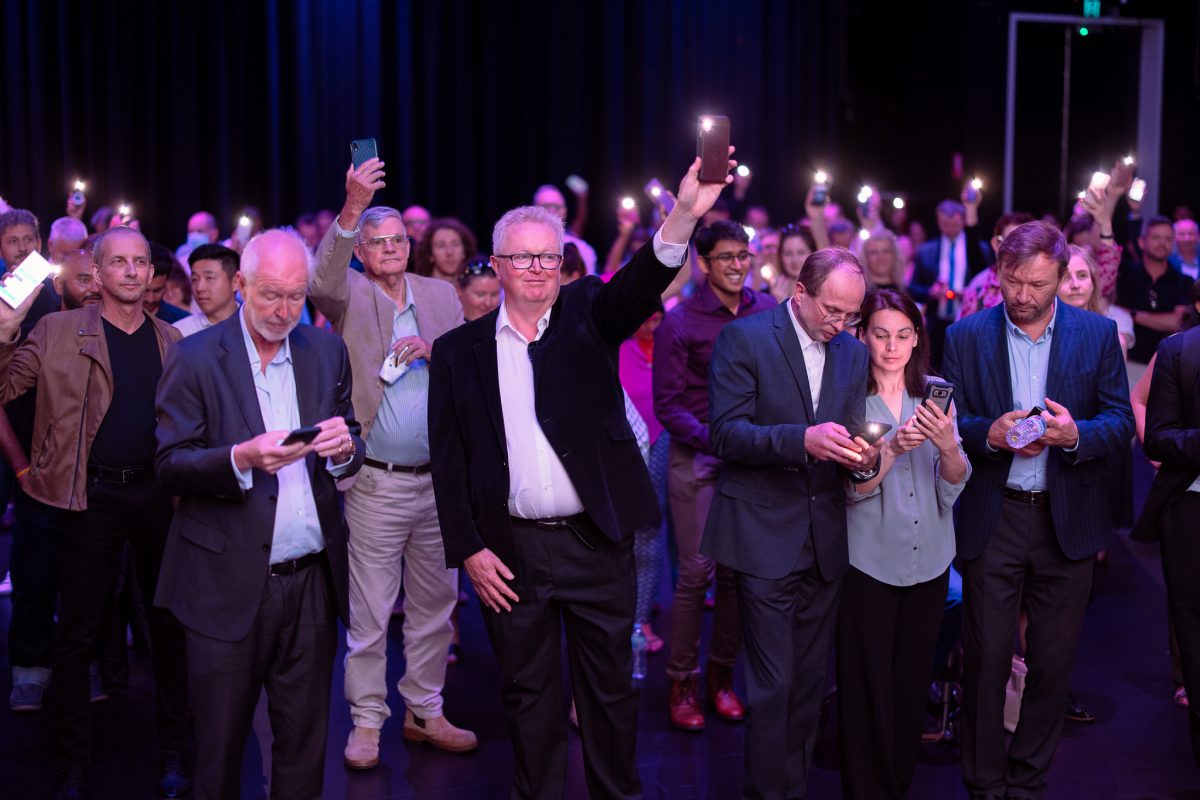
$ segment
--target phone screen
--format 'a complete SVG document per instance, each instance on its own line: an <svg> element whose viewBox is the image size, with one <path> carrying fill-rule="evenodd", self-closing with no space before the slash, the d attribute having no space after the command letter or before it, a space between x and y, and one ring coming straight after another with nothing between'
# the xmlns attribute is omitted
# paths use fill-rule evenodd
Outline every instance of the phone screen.
<svg viewBox="0 0 1200 800"><path fill-rule="evenodd" d="M730 119L724 116L702 116L698 125L697 154L702 160L698 181L710 183L724 183L728 174L730 135Z"/></svg>

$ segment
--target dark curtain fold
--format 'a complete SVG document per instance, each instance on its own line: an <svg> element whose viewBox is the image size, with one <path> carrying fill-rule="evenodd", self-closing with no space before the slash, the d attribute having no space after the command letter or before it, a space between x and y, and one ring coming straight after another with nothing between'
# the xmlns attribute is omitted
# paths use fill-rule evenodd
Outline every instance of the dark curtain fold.
<svg viewBox="0 0 1200 800"><path fill-rule="evenodd" d="M149 236L172 245L183 239L186 217L200 207L217 213L226 236L244 205L260 206L268 224L289 224L299 212L341 205L350 139L373 135L388 166L388 186L376 201L401 207L418 201L437 214L460 215L486 242L491 223L505 209L530 200L534 187L578 172L592 183L589 238L602 247L613 235L615 202L654 175L673 186L694 153L695 120L699 113L727 113L741 158L772 173L754 186L750 197L789 217L802 213L803 193L815 161L835 158L843 53L841 3L733 0L634 2L537 2L266 0L262 2L138 2L74 3L63 0L2 0L0 107L0 194L12 204L33 209L45 223L60 215L74 177L88 179L89 212L105 203L130 202Z"/></svg>

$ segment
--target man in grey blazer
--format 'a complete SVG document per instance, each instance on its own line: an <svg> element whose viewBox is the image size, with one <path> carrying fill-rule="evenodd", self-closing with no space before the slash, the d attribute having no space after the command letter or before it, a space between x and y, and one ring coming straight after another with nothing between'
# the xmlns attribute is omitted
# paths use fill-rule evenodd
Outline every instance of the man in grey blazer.
<svg viewBox="0 0 1200 800"><path fill-rule="evenodd" d="M793 297L773 310L728 324L717 339L709 377L710 437L716 455L725 461L704 533L701 552L736 571L747 663L748 728L746 737L744 797L789 799L805 795L841 580L848 567L844 479L870 480L878 466L878 450L856 435L863 429L868 359L866 348L848 331L857 324L866 286L862 268L850 251L830 247L811 254L803 264Z"/></svg>
<svg viewBox="0 0 1200 800"><path fill-rule="evenodd" d="M351 769L371 769L379 763L379 733L388 716L386 668L387 630L402 580L405 589L404 648L406 670L397 687L405 704L404 739L462 753L478 746L474 733L454 727L444 716L442 693L452 632L450 617L458 598L458 570L447 570L429 466L428 404L430 347L435 339L463 322L462 310L453 284L407 272L410 243L399 211L386 207L369 207L375 192L384 186L383 162L372 159L346 173L346 202L320 245L310 296L347 344L354 376L354 405L362 426L367 453L363 469L341 488L347 489L345 510L349 526L350 604L344 689L354 724L344 752L344 763ZM348 268L352 251L363 262L363 274Z"/></svg>

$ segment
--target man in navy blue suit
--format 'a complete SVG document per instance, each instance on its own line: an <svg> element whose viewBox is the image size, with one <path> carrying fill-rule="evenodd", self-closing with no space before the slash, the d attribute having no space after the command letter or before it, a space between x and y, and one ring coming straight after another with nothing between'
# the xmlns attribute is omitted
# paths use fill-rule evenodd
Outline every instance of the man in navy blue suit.
<svg viewBox="0 0 1200 800"><path fill-rule="evenodd" d="M945 345L945 377L954 384L960 434L975 471L961 497L956 544L964 565L964 685L962 745L964 780L972 798L1035 798L1045 794L1047 772L1063 725L1068 682L1092 582L1094 555L1112 542L1111 504L1106 497L1107 457L1126 445L1134 430L1126 374L1113 321L1056 301L1056 290L1070 260L1067 243L1059 230L1041 221L1024 224L1003 239L997 267L1004 303L949 327ZM1018 725L1006 755L1003 723L1004 687L1011 670L1012 644L1022 603L1029 613L1026 658L1028 674ZM1005 434L1035 407L1044 409L1045 435L1018 451L1007 444Z"/></svg>

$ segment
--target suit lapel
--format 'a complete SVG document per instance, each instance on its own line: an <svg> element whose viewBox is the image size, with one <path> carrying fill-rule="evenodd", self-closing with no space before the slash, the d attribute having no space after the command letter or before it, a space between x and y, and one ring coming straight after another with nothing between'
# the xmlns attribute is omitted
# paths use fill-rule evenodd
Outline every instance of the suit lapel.
<svg viewBox="0 0 1200 800"><path fill-rule="evenodd" d="M1012 387L1008 354L1006 320L1006 314L1002 303L989 311L992 316L989 320L988 330L981 338L984 361L994 386L994 390L1001 401L1005 412L1013 409Z"/></svg>
<svg viewBox="0 0 1200 800"><path fill-rule="evenodd" d="M237 313L222 331L220 362L222 371L226 377L252 437L261 435L265 430L248 354L246 350L241 322L241 314Z"/></svg>
<svg viewBox="0 0 1200 800"><path fill-rule="evenodd" d="M1057 402L1063 403L1066 398L1060 398L1059 391L1063 379L1071 373L1071 355L1074 351L1077 332L1068 322L1064 313L1065 305L1055 300L1056 305L1051 344L1046 380L1046 395Z"/></svg>
<svg viewBox="0 0 1200 800"><path fill-rule="evenodd" d="M841 341L841 336L839 335L826 344L826 355L823 370L821 386L821 395L826 401L823 407L828 411L835 407L832 401L835 388L838 384L838 375L840 371ZM820 409L816 409L817 422L828 421L832 418L827 414L821 414Z"/></svg>
<svg viewBox="0 0 1200 800"><path fill-rule="evenodd" d="M484 335L476 344L474 348L475 359L479 373L484 405L486 406L501 452L506 452L507 449L499 385L496 340L494 336ZM493 321L493 325L485 327L484 331L494 331L494 321L497 315L495 311L487 317Z"/></svg>
<svg viewBox="0 0 1200 800"><path fill-rule="evenodd" d="M787 307L788 300L781 304L773 311L775 334L793 375L802 397L807 420L810 424L816 422L803 352ZM830 359L826 359L826 369Z"/></svg>

